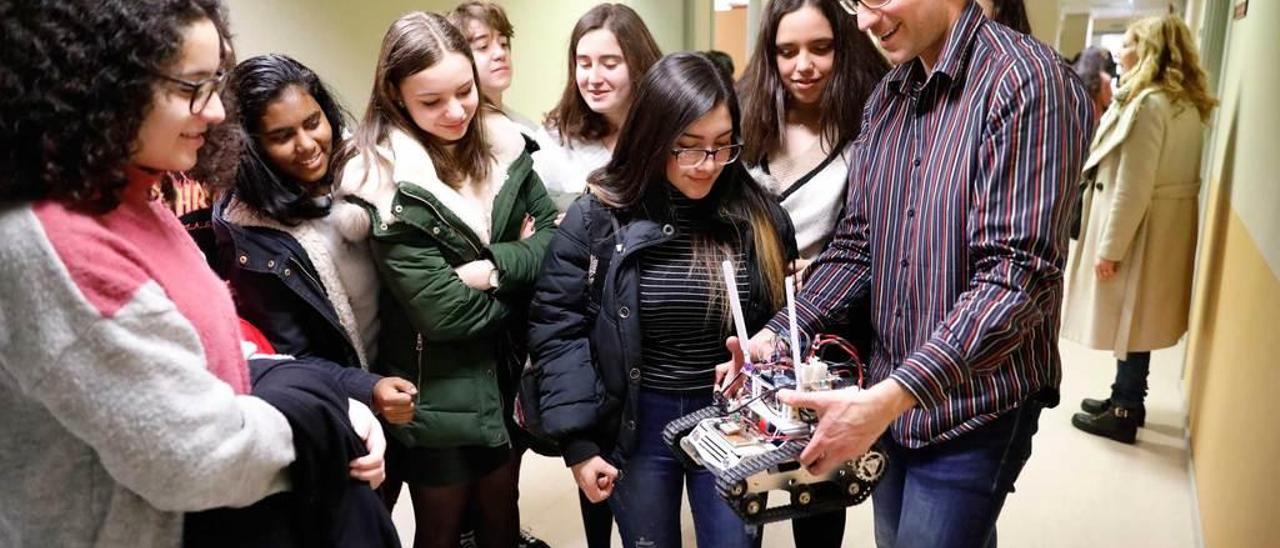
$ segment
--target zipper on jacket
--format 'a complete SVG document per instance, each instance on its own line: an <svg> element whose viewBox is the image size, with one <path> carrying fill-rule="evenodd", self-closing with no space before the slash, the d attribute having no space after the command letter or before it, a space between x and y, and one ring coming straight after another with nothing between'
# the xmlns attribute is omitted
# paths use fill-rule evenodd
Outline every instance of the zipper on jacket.
<svg viewBox="0 0 1280 548"><path fill-rule="evenodd" d="M618 242L615 246L615 252L611 260L608 270L612 271L620 269L622 264L626 259L647 248L662 244L674 239L674 235L664 235L660 237L639 242L628 248L622 242ZM588 278L590 280L593 272L598 269L598 260L594 255L590 255ZM603 308L604 293L602 292L600 304ZM608 271L604 273L607 281Z"/></svg>
<svg viewBox="0 0 1280 548"><path fill-rule="evenodd" d="M422 333L416 333L416 349L417 377L417 384L415 385L418 391L418 395L422 393L423 360L424 344Z"/></svg>

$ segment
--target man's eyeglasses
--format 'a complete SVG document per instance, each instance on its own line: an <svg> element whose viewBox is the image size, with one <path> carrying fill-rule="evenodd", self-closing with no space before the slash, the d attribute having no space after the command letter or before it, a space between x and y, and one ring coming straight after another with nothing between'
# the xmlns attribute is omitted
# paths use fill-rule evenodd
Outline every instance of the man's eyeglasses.
<svg viewBox="0 0 1280 548"><path fill-rule="evenodd" d="M890 3L893 0L838 0L839 5L850 15L856 15L860 9L878 9Z"/></svg>
<svg viewBox="0 0 1280 548"><path fill-rule="evenodd" d="M185 92L190 95L190 102L189 106L191 114L200 114L210 101L213 95L221 93L225 87L228 75L228 71L220 70L212 77L194 82L157 73L157 77L177 85Z"/></svg>
<svg viewBox="0 0 1280 548"><path fill-rule="evenodd" d="M683 167L694 167L700 165L709 158L713 158L718 165L727 165L737 160L743 148L743 144L733 144L711 149L681 148L671 148L671 154L675 156L678 164Z"/></svg>

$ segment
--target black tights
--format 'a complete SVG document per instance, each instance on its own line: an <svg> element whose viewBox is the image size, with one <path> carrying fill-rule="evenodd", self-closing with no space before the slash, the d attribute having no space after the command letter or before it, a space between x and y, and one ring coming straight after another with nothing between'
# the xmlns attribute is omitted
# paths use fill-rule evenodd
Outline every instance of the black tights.
<svg viewBox="0 0 1280 548"><path fill-rule="evenodd" d="M592 503L579 488L577 491L579 499L580 507L588 548L610 548L613 534L613 515L607 501L599 503Z"/></svg>
<svg viewBox="0 0 1280 548"><path fill-rule="evenodd" d="M517 460L509 459L505 464L470 484L435 487L409 484L409 492L413 504L416 526L414 548L457 548L464 515L469 508L474 509L479 525L476 529L477 544L482 548L509 548L517 543L519 527L519 512L516 500L517 488L513 472Z"/></svg>

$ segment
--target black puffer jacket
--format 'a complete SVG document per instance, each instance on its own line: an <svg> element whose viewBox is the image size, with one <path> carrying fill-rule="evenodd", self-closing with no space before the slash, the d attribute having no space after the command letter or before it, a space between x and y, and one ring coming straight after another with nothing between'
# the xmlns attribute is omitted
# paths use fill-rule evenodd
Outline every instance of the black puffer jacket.
<svg viewBox="0 0 1280 548"><path fill-rule="evenodd" d="M570 206L546 255L530 308L530 353L538 378L541 417L546 432L561 443L566 464L572 465L596 455L604 455L619 466L634 449L636 409L634 405L640 388L641 348L639 252L675 237L674 227L664 217L665 211L640 217L609 208L590 195L584 195ZM770 200L770 213L791 261L796 258L794 229L785 210ZM743 312L751 333L764 327L776 311L760 300L753 300ZM754 248L747 250L752 295L764 294ZM603 276L598 309L588 296L591 281L597 276ZM742 242L753 242L753 228L745 221L733 223ZM597 271L601 246L615 246L607 270ZM618 223L620 238L615 238L611 217Z"/></svg>

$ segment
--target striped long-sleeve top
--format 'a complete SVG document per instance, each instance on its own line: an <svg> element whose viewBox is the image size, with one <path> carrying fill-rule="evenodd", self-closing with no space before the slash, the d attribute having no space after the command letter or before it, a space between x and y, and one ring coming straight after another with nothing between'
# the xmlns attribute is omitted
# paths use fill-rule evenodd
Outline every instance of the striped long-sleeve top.
<svg viewBox="0 0 1280 548"><path fill-rule="evenodd" d="M818 257L798 302L798 326L807 333L821 332L864 299L869 299L874 339L869 364L871 381L893 378L917 399L920 404L899 417L890 428L897 442L912 448L948 440L988 423L1033 397L1056 405L1061 372L1057 343L1067 241L1067 212L1076 199L1076 182L1094 128L1088 96L1078 79L1051 49L1029 37L988 22L972 2L952 28L931 73L917 59L891 70L867 103L851 163L846 212L827 251ZM776 334L786 331L785 316L779 315L768 325Z"/></svg>
<svg viewBox="0 0 1280 548"><path fill-rule="evenodd" d="M673 236L666 242L644 250L640 258L639 292L642 326L642 386L649 389L673 392L693 392L710 391L714 382L715 365L731 359L724 342L729 326L723 301L714 295L724 287L714 282L722 274L718 260L712 260L710 266L694 255L694 235L710 233L713 213L709 200L693 201L668 186ZM736 279L739 298L745 306L751 297L744 252L735 249L730 255L716 259L731 259L737 267Z"/></svg>

